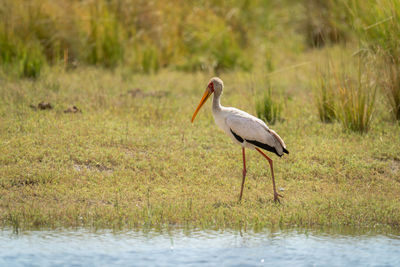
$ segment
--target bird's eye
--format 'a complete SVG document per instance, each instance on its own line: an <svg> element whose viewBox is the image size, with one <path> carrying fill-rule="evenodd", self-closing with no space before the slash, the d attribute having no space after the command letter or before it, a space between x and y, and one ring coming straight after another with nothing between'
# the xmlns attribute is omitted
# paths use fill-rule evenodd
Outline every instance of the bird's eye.
<svg viewBox="0 0 400 267"><path fill-rule="evenodd" d="M214 91L214 86L212 82L210 82L208 86L213 93Z"/></svg>

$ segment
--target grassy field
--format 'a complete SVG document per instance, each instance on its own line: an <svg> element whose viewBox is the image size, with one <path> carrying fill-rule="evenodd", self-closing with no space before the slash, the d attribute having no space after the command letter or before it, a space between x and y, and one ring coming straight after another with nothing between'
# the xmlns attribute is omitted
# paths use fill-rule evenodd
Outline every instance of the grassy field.
<svg viewBox="0 0 400 267"><path fill-rule="evenodd" d="M21 228L84 226L117 228L178 226L211 228L313 227L346 226L400 230L400 45L400 5L398 0L328 0L208 1L154 1L102 0L96 1L4 0L0 8L0 225ZM242 174L241 149L214 125L209 102L199 113L194 124L189 122L210 78L217 75L226 82L222 104L239 108L262 117L284 139L290 154L280 158L273 156L277 186L284 198L281 204L274 203L268 163L256 151L247 151L248 171L242 203L238 202Z"/></svg>
<svg viewBox="0 0 400 267"><path fill-rule="evenodd" d="M274 203L268 163L256 151L247 151L248 174L242 203L238 203L242 172L241 149L225 136L214 124L211 112L211 103L207 103L192 125L190 119L210 77L207 73L186 73L171 71L162 71L154 75L133 74L122 68L111 71L87 67L67 72L56 67L50 68L37 81L2 77L0 91L0 225L21 228L79 226L120 228L125 227L162 226L257 228L268 226L333 226L384 227L400 229L400 127L389 117L384 96L378 93L372 124L368 133L362 134L344 131L340 123L320 123L311 83L317 80L314 62L294 68L290 66L316 59L324 59L324 50L311 50L291 60L282 61L281 69L269 75L268 82L264 71L222 73L225 86L222 105L238 107L254 114L258 94L266 89L267 83L272 85L274 98L282 103L281 120L271 127L285 140L290 154L279 159L274 156L276 181L284 196L281 204ZM36 105L42 101L50 102L54 108L47 110L34 109L29 105ZM63 113L71 105L76 105L82 112Z"/></svg>

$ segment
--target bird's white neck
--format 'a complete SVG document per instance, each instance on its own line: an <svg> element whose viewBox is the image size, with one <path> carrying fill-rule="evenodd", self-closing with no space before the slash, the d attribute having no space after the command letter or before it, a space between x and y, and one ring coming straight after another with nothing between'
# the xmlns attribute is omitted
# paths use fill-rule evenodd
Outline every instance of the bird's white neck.
<svg viewBox="0 0 400 267"><path fill-rule="evenodd" d="M221 111L222 105L221 107L220 100L221 94L214 93L212 106L212 110L215 111Z"/></svg>

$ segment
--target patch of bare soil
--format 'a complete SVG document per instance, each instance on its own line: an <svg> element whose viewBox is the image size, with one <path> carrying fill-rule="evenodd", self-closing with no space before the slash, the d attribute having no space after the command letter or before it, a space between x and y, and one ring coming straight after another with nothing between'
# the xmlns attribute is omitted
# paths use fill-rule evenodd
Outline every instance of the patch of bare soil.
<svg viewBox="0 0 400 267"><path fill-rule="evenodd" d="M80 163L76 162L73 167L75 170L81 172L79 171L85 170L103 172L109 174L113 173L113 169L103 165L99 163L94 164L88 163Z"/></svg>

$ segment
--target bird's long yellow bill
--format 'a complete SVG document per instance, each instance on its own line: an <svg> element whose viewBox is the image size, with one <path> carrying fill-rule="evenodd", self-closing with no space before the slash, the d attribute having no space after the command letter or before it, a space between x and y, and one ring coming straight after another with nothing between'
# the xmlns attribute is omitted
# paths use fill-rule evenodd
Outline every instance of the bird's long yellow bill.
<svg viewBox="0 0 400 267"><path fill-rule="evenodd" d="M207 100L212 93L208 88L207 88L203 96L192 117L191 122L193 123L194 120L198 112Z"/></svg>

